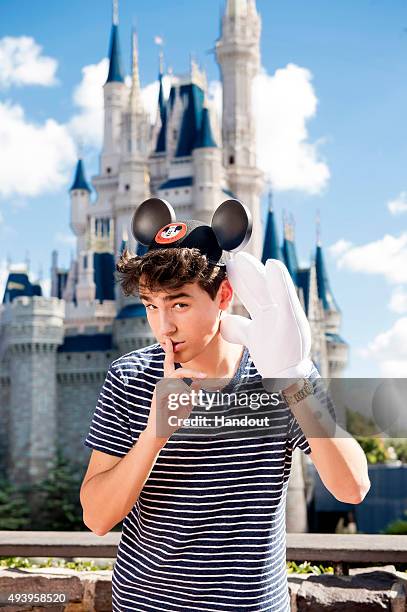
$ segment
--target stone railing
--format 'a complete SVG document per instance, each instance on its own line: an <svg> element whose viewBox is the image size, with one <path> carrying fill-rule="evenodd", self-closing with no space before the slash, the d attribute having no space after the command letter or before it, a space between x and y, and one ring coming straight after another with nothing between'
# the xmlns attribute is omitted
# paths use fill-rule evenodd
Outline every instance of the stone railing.
<svg viewBox="0 0 407 612"><path fill-rule="evenodd" d="M287 534L287 560L334 565L335 575L288 574L292 611L307 610L314 612L347 608L358 611L382 609L398 612L406 612L407 573L396 570L395 564L407 564L407 536L376 535L294 534ZM0 608L6 612L51 610L39 602L3 607L8 593L25 593L38 594L51 593L64 595L65 603L53 604L52 610L83 612L111 612L111 571L105 570L82 572L51 567L35 569L4 569L0 571ZM0 556L77 558L84 559L115 559L121 532L112 532L103 536L97 536L91 532L36 532L0 531ZM389 565L382 567L371 567L377 563Z"/></svg>

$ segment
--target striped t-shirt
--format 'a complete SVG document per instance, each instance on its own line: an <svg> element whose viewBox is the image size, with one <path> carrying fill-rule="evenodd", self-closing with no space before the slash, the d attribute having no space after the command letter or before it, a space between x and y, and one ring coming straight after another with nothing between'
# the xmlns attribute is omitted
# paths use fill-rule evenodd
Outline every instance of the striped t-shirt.
<svg viewBox="0 0 407 612"><path fill-rule="evenodd" d="M199 436L187 439L171 436L159 453L157 460L134 506L125 518L112 578L112 603L114 611L161 612L288 612L290 608L286 568L286 531L285 514L286 496L293 449L298 447L308 454L311 450L301 428L286 404L278 404L278 417L285 427L286 436L240 437ZM163 375L164 349L157 343L129 353L112 362L101 391L88 434L84 443L88 447L123 458L136 442L140 433L146 426L154 388ZM261 379L245 346L236 374L227 385L229 389L243 380L250 382ZM319 374L314 365L310 380L318 378Z"/></svg>

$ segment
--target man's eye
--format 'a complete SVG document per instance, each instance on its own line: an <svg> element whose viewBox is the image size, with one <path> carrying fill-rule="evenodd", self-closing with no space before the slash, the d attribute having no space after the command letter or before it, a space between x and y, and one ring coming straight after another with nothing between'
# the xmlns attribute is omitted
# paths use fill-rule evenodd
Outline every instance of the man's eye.
<svg viewBox="0 0 407 612"><path fill-rule="evenodd" d="M151 310L155 308L155 306L151 304L146 304L148 305L145 305L146 310L150 309ZM151 309L149 308L152 307Z"/></svg>
<svg viewBox="0 0 407 612"><path fill-rule="evenodd" d="M181 303L176 303L175 306L187 307L188 305L189 304Z"/></svg>

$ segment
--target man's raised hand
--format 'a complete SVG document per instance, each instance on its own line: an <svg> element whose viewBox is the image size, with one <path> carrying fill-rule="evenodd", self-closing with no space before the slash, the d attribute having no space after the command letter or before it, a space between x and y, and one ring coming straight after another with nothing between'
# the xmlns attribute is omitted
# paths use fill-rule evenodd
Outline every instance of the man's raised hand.
<svg viewBox="0 0 407 612"><path fill-rule="evenodd" d="M173 347L171 339L167 337L165 339L164 377L157 382L153 395L148 422L146 429L153 432L155 437L168 439L174 432L182 426L183 420L189 417L193 408L192 399L188 402L187 400L192 390L196 391L199 387L199 382L195 381L190 387L181 379L185 378L198 379L202 379L206 377L206 373L201 372L188 368L175 368ZM169 404L171 399L171 405L177 404L176 409L170 409ZM172 422L176 424L169 423L170 416ZM176 397L178 397L181 401L177 402Z"/></svg>

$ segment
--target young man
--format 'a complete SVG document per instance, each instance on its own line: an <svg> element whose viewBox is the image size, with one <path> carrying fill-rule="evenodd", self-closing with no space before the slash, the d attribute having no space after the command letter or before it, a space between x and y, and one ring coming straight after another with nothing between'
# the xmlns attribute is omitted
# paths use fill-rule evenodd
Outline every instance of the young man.
<svg viewBox="0 0 407 612"><path fill-rule="evenodd" d="M205 390L205 378L229 379L222 391L233 391L241 382L254 383L262 380L246 345L228 342L221 332L221 320L233 297L233 289L224 269L209 264L207 258L194 248L167 248L134 258L125 252L118 266L124 293L130 295L138 291L146 308L148 321L157 340L155 344L120 357L110 365L85 444L94 450L80 491L85 523L97 535L104 535L123 519L123 529L112 579L113 611L173 612L208 611L288 612L290 608L286 571L285 504L293 450L298 447L310 455L311 448L297 420L287 404L279 404L274 411L285 432L284 436L239 434L232 437L213 436L213 432L184 439L171 434L160 436L156 428L157 400L156 385L163 379L193 379ZM349 462L345 461L344 439L335 444L314 439L320 475L333 493L344 501L358 503L356 473L364 467L357 443L350 439ZM309 377L316 391L318 374L314 365ZM310 410L307 398L298 404L303 411ZM326 396L321 396L326 408L333 410ZM336 472L325 465L337 461Z"/></svg>

